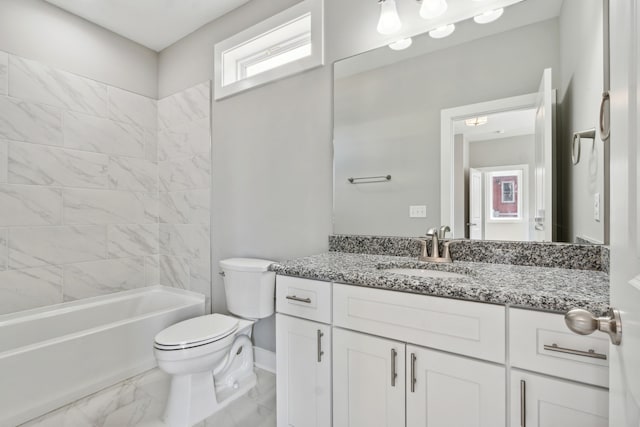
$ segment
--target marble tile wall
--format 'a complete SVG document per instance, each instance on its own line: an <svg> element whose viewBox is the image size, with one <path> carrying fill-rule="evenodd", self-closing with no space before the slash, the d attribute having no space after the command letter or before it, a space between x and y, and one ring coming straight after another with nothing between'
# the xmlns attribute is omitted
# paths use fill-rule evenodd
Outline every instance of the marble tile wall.
<svg viewBox="0 0 640 427"><path fill-rule="evenodd" d="M158 136L159 208L160 227L159 240L159 279L161 284L204 293L207 297L208 310L210 310L211 282L210 226L211 144L210 121L210 86L208 82L196 86L158 101Z"/></svg>
<svg viewBox="0 0 640 427"><path fill-rule="evenodd" d="M154 284L159 282L159 199L157 151L158 103L152 99L44 65L38 62L0 52L0 314ZM181 250L180 241L170 244Z"/></svg>

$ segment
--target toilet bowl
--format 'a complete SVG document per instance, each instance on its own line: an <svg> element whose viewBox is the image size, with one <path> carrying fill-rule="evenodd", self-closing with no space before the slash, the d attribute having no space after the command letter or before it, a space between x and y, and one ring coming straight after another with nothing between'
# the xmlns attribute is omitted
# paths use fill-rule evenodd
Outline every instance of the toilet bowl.
<svg viewBox="0 0 640 427"><path fill-rule="evenodd" d="M274 310L275 274L266 270L273 261L238 258L221 261L229 310L235 315L213 314L189 319L170 326L156 335L154 345L154 353L160 369L172 376L169 395L163 421L168 427L189 427L212 415L255 386L256 378L254 367L253 347L251 341L252 327L257 320L272 315Z"/></svg>

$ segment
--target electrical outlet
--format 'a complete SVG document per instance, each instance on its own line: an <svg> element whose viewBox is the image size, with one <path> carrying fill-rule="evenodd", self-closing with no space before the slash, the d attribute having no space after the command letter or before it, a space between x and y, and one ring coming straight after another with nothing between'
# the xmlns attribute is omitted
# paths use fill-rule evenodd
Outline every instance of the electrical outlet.
<svg viewBox="0 0 640 427"><path fill-rule="evenodd" d="M594 196L594 220L599 222L600 220L600 193L595 193Z"/></svg>
<svg viewBox="0 0 640 427"><path fill-rule="evenodd" d="M426 218L426 205L416 205L414 206L410 206L409 209L409 217L412 218Z"/></svg>

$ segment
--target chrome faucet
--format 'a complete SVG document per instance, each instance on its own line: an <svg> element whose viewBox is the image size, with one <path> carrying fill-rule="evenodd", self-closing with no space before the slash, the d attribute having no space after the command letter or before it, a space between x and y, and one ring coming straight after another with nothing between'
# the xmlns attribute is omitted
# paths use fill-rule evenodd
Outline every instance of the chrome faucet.
<svg viewBox="0 0 640 427"><path fill-rule="evenodd" d="M449 249L449 242L445 243L445 253L443 257L440 257L439 252L439 240L438 236L440 232L437 228L432 228L427 231L426 236L431 238L431 256L428 255L427 246L428 240L421 239L422 246L421 250L421 254L419 258L420 261L439 263L448 263L452 262ZM448 226L444 226L439 229L444 230L444 227L449 228Z"/></svg>
<svg viewBox="0 0 640 427"><path fill-rule="evenodd" d="M438 237L439 239L443 239L446 238L446 233L451 231L450 227L447 225L442 225L439 230L438 233Z"/></svg>

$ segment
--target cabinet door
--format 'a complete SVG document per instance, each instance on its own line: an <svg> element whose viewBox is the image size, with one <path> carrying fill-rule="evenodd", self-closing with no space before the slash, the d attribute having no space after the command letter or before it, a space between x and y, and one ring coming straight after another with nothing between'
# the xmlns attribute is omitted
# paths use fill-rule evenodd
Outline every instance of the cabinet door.
<svg viewBox="0 0 640 427"><path fill-rule="evenodd" d="M333 423L334 427L400 427L405 425L405 391L404 376L405 344L394 341L334 328L333 333L333 402L334 414Z"/></svg>
<svg viewBox="0 0 640 427"><path fill-rule="evenodd" d="M504 367L463 357L441 352L408 345L407 351L407 427L442 427L446 426L485 427L496 427L505 426L506 418L506 376Z"/></svg>
<svg viewBox="0 0 640 427"><path fill-rule="evenodd" d="M608 393L606 389L599 388L523 372L512 370L511 375L511 408L510 413L511 427L608 427Z"/></svg>
<svg viewBox="0 0 640 427"><path fill-rule="evenodd" d="M331 427L331 330L330 326L284 315L276 314L277 396L277 425L281 427Z"/></svg>

